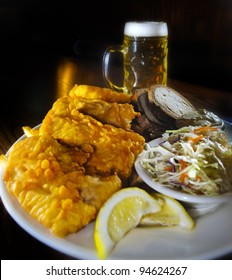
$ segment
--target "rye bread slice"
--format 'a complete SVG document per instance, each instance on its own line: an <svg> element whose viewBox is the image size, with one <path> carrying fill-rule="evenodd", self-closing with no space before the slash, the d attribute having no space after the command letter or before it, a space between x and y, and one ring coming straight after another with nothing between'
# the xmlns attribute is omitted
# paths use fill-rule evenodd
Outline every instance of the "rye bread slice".
<svg viewBox="0 0 232 280"><path fill-rule="evenodd" d="M184 114L188 113L195 110L194 106L184 97L179 93L173 89L169 87L160 85L153 85L148 88L148 98L150 102L154 102L156 106L161 107L159 108L169 116L175 119L179 118L180 117Z"/></svg>
<svg viewBox="0 0 232 280"><path fill-rule="evenodd" d="M156 106L157 105L153 102L150 102L148 98L148 94L146 91L138 96L137 103L138 101L138 106L142 111L145 115L149 121L157 125L162 126L174 126L175 122L175 121L172 117L168 116L165 112L162 111L160 107Z"/></svg>

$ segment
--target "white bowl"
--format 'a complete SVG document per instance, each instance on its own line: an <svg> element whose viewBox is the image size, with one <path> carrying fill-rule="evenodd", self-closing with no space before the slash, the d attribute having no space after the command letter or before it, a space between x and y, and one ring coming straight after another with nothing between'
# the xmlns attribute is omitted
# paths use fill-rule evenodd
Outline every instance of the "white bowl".
<svg viewBox="0 0 232 280"><path fill-rule="evenodd" d="M224 203L232 202L232 192L227 193L215 196L198 195L194 195L182 192L168 187L159 183L153 181L151 176L145 171L140 162L143 156L143 151L137 158L135 164L135 168L138 174L143 181L150 187L158 192L173 198L181 202L187 209L189 213L193 216L197 216L202 215L215 210ZM157 146L160 142L161 138L148 142L149 146L153 147Z"/></svg>

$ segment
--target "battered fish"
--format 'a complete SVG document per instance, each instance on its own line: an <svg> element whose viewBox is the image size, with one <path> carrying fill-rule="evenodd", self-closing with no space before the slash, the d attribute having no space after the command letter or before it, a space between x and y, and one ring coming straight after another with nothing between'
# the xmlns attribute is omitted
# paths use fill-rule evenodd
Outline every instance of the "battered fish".
<svg viewBox="0 0 232 280"><path fill-rule="evenodd" d="M9 191L17 197L24 209L56 235L61 236L76 232L94 220L103 203L114 193L122 187L122 181L130 176L136 158L143 149L144 138L130 129L131 121L140 114L135 112L130 102L131 97L127 94L117 93L107 89L84 85L73 87L68 96L59 98L45 117L40 128L32 129L26 125L23 129L27 138L16 143L10 152L8 158L0 156L0 164L5 166L4 181Z"/></svg>
<svg viewBox="0 0 232 280"><path fill-rule="evenodd" d="M124 103L130 103L131 101L131 96L128 94L122 93L118 93L108 88L103 88L94 86L86 85L75 85L69 93L70 97L81 97L89 99L98 99L111 103L111 102Z"/></svg>
<svg viewBox="0 0 232 280"><path fill-rule="evenodd" d="M143 150L144 142L144 138L138 134L132 131L127 131L123 129L115 127L111 125L103 124L95 119L88 115L85 115L76 110L73 101L75 99L66 98L58 99L54 104L51 110L48 112L43 121L40 130L40 135L51 135L63 143L70 145L79 146L85 143L90 145L95 149L85 166L88 174L100 174L106 176L116 173L120 178L124 179L130 176L134 162L139 153Z"/></svg>
<svg viewBox="0 0 232 280"><path fill-rule="evenodd" d="M95 175L91 176L85 174L85 170L84 166L93 151L90 145L84 145L80 148L63 145L59 144L52 136L43 135L41 136L34 136L25 139L15 144L12 149L6 162L4 177L4 181L9 191L16 196L25 210L29 212L31 216L35 218L46 227L51 229L54 234L62 237L69 233L73 233L81 229L95 219L99 209L106 200L115 192L121 188L121 181L116 174L108 177L103 177Z"/></svg>
<svg viewBox="0 0 232 280"><path fill-rule="evenodd" d="M110 103L99 99L90 99L78 97L73 97L73 100L70 99L70 105L72 110L77 110L83 114L91 116L97 120L105 124L108 124L128 130L131 128L131 123L134 118L140 116L140 113L136 112L131 104L127 103L120 104L115 102ZM63 97L62 99L69 98L67 97Z"/></svg>

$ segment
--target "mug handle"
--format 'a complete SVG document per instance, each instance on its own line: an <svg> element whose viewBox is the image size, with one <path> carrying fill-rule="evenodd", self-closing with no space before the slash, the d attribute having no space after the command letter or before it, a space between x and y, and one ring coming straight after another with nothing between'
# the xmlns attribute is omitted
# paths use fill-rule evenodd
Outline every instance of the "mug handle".
<svg viewBox="0 0 232 280"><path fill-rule="evenodd" d="M116 91L124 92L126 91L124 87L117 86L115 83L114 84L110 78L110 64L112 56L112 54L117 53L121 53L123 56L124 51L123 46L119 45L114 45L116 46L111 46L106 49L103 55L102 69L103 77L104 80L108 87Z"/></svg>

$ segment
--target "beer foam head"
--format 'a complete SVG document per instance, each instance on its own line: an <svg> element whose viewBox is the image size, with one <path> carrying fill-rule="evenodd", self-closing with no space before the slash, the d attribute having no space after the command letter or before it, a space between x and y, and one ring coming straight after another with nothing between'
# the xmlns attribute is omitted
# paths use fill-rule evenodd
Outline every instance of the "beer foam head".
<svg viewBox="0 0 232 280"><path fill-rule="evenodd" d="M167 24L164 22L154 22L150 21L146 22L138 22L134 21L136 22L128 22L125 24L124 33L125 35L133 37L143 37L162 36L167 36L168 34Z"/></svg>

